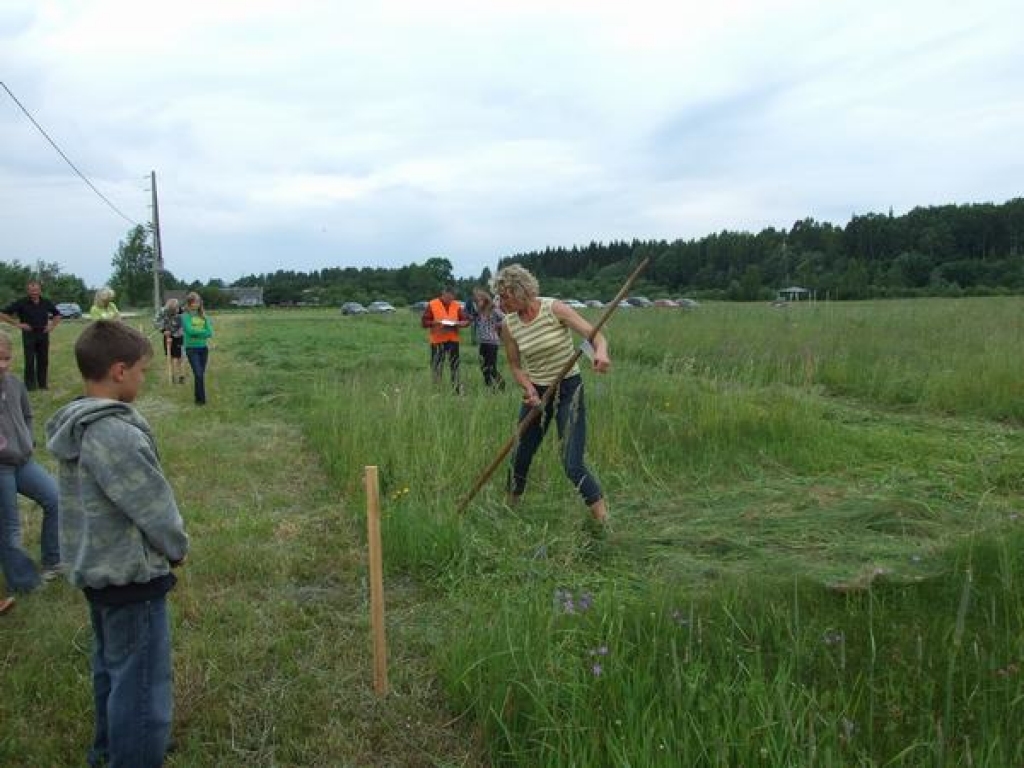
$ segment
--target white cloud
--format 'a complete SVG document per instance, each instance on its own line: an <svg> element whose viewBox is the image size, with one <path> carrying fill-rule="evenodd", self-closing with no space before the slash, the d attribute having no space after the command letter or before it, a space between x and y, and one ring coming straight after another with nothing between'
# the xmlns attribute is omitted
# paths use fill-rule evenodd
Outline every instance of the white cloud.
<svg viewBox="0 0 1024 768"><path fill-rule="evenodd" d="M853 213L949 202L1000 201L1017 195L1024 158L1024 82L1020 77L1024 33L1010 0L982 0L978 3L778 0L583 2L527 0L356 3L325 0L94 0L9 0L0 7L0 68L8 85L81 169L131 218L148 218L148 171L158 171L165 252L172 271L185 278L234 277L253 272L353 264L404 264L444 253L467 275L511 252L615 238L698 237L716 230L785 227L808 215L843 223ZM5 94L0 91L0 226L5 234L0 257L57 261L96 285L106 280L111 256L128 227L80 182Z"/></svg>

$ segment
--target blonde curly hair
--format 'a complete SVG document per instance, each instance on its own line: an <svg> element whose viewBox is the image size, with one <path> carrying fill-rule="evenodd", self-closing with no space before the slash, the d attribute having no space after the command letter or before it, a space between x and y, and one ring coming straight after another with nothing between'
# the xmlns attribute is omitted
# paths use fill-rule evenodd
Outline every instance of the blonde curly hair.
<svg viewBox="0 0 1024 768"><path fill-rule="evenodd" d="M519 301L526 302L539 297L539 284L535 276L519 264L512 264L500 270L491 281L491 290L497 295L506 294Z"/></svg>

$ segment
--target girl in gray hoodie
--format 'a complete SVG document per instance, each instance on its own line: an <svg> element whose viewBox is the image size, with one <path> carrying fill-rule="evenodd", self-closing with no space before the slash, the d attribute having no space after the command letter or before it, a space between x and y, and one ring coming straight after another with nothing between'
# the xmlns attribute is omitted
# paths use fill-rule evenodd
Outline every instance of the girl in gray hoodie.
<svg viewBox="0 0 1024 768"><path fill-rule="evenodd" d="M9 589L14 592L28 592L40 585L40 575L31 559L21 547L21 521L18 506L18 494L23 495L35 501L42 507L41 554L44 579L48 580L59 575L60 562L57 484L51 475L33 459L34 439L32 428L32 411L26 387L10 370L12 359L12 343L6 334L0 333L0 564Z"/></svg>

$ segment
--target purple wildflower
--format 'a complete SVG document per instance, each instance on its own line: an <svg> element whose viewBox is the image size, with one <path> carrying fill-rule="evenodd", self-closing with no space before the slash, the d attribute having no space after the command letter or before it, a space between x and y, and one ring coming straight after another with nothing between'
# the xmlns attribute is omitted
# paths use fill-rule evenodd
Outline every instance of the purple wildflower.
<svg viewBox="0 0 1024 768"><path fill-rule="evenodd" d="M825 631L822 638L824 643L829 646L834 646L842 644L845 639L843 634L841 631L829 629Z"/></svg>
<svg viewBox="0 0 1024 768"><path fill-rule="evenodd" d="M583 612L589 610L593 604L593 595L588 592L582 592L578 601L578 608Z"/></svg>
<svg viewBox="0 0 1024 768"><path fill-rule="evenodd" d="M600 663L594 663L591 668L591 671L594 676L597 677L601 676L603 672L603 669Z"/></svg>
<svg viewBox="0 0 1024 768"><path fill-rule="evenodd" d="M602 645L589 651L591 656L607 656L609 651L607 645Z"/></svg>

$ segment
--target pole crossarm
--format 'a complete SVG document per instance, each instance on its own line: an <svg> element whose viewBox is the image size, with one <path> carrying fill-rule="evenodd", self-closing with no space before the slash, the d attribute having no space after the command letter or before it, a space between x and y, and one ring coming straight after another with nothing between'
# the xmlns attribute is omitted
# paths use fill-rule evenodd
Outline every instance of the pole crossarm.
<svg viewBox="0 0 1024 768"><path fill-rule="evenodd" d="M581 345L563 367L553 384L547 388L539 404L531 409L519 422L515 433L502 447L498 454L484 470L470 491L457 507L457 513L462 514L476 495L488 481L512 449L543 412L559 388L560 384L584 352ZM587 343L593 344L595 338L627 295L635 282L649 264L650 257L643 260L628 278L614 298L606 307L587 338Z"/></svg>

